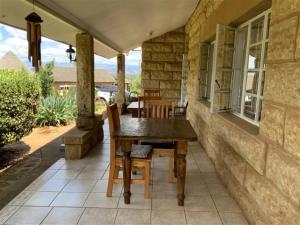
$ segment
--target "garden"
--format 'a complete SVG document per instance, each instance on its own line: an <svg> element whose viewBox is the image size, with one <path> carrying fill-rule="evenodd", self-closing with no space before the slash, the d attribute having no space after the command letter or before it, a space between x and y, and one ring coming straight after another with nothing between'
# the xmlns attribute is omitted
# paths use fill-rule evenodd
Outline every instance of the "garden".
<svg viewBox="0 0 300 225"><path fill-rule="evenodd" d="M32 74L25 71L0 70L0 171L8 167L23 158L31 152L28 143L24 144L23 139L28 140L36 140L41 139L43 135L47 137L43 141L51 141L51 134L48 140L47 131L54 133L59 133L67 131L64 127L71 129L74 125L74 121L77 115L76 92L75 88L69 89L62 94L53 88L53 83L52 70L55 63L52 62L45 65L38 73ZM96 110L102 110L105 106L100 102L96 102ZM58 135L52 135L54 138ZM42 135L40 139L38 135Z"/></svg>

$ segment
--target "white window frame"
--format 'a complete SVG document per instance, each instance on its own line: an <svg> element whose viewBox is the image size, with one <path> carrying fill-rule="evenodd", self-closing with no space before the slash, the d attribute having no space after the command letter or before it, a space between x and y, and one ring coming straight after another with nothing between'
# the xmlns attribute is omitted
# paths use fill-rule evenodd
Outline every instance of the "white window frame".
<svg viewBox="0 0 300 225"><path fill-rule="evenodd" d="M212 85L214 84L213 77L214 70L216 57L215 58L216 52L216 40L213 41L209 43L208 60L208 73L207 77L206 84L205 96L207 101L210 102L211 102L212 98ZM209 99L208 97L208 87L210 87ZM211 51L211 49L213 46L213 51ZM209 69L209 64L212 67L210 68ZM209 75L210 77L210 84L209 81ZM212 58L211 56L212 53ZM211 59L211 63L210 61Z"/></svg>
<svg viewBox="0 0 300 225"><path fill-rule="evenodd" d="M242 94L241 103L241 113L234 111L232 113L251 123L259 127L259 116L261 111L261 107L260 103L263 99L263 95L261 95L262 88L262 81L263 73L265 73L265 67L263 63L265 56L265 47L269 40L270 39L266 38L267 32L268 21L271 11L270 9L262 13L242 24L236 30L247 27L248 31L247 32L247 38L245 58L243 74ZM262 41L250 44L251 34L251 24L256 20L264 16L264 25L263 32ZM261 50L260 67L255 69L248 69L249 59L249 48L257 45L261 45ZM256 109L255 116L254 121L248 117L244 115L245 111L245 96L251 96L256 98ZM246 88L248 72L259 72L258 79L257 90L257 94L246 92ZM237 87L232 86L232 90Z"/></svg>

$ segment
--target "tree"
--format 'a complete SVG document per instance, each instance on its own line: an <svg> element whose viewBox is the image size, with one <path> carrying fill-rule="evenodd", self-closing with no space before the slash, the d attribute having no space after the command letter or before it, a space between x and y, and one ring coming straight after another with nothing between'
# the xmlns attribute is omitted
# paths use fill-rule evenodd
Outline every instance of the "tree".
<svg viewBox="0 0 300 225"><path fill-rule="evenodd" d="M41 89L41 94L44 98L50 95L51 93L52 88L54 80L53 76L53 72L52 72L54 65L54 61L52 61L43 66L38 73L40 79Z"/></svg>
<svg viewBox="0 0 300 225"><path fill-rule="evenodd" d="M136 76L136 78L130 81L131 88L131 92L136 93L139 95L141 92L141 76L140 74Z"/></svg>

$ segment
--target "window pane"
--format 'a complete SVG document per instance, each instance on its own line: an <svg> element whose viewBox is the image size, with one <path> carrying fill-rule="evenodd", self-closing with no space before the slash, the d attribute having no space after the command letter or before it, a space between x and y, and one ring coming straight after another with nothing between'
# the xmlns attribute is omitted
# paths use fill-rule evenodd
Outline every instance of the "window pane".
<svg viewBox="0 0 300 225"><path fill-rule="evenodd" d="M256 102L257 98L252 96L245 96L244 114L247 117L253 120L255 119L256 107Z"/></svg>
<svg viewBox="0 0 300 225"><path fill-rule="evenodd" d="M262 97L264 93L264 89L265 77L265 71L263 71L261 81L261 95Z"/></svg>
<svg viewBox="0 0 300 225"><path fill-rule="evenodd" d="M206 95L207 99L210 99L211 95L211 85L212 77L213 67L214 51L214 44L211 44L209 47L208 65L208 73L207 84Z"/></svg>
<svg viewBox="0 0 300 225"><path fill-rule="evenodd" d="M259 72L249 72L247 73L246 88L246 92L254 94L258 94L257 93L258 84Z"/></svg>
<svg viewBox="0 0 300 225"><path fill-rule="evenodd" d="M258 46L254 46L249 49L248 68L251 69L255 69L260 67L261 50L261 45L256 45Z"/></svg>
<svg viewBox="0 0 300 225"><path fill-rule="evenodd" d="M253 22L252 21L251 28L251 35L250 44L256 43L262 41L263 33L264 21L264 17L262 17L258 19Z"/></svg>

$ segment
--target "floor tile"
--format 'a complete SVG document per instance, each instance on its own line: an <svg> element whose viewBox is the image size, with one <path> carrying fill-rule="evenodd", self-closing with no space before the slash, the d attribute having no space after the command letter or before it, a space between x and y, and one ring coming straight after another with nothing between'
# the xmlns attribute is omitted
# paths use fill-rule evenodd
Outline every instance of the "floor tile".
<svg viewBox="0 0 300 225"><path fill-rule="evenodd" d="M106 225L113 225L114 223L115 218L117 214L117 209L113 209L95 208L86 208L80 219L78 224L83 225L97 225L101 224Z"/></svg>
<svg viewBox="0 0 300 225"><path fill-rule="evenodd" d="M21 207L13 216L9 218L9 220L4 224L24 224L37 225L41 223L43 219L47 216L51 209L51 207Z"/></svg>
<svg viewBox="0 0 300 225"><path fill-rule="evenodd" d="M66 185L62 191L65 192L90 192L93 188L95 185L97 181L95 180L81 179L83 180L72 180Z"/></svg>
<svg viewBox="0 0 300 225"><path fill-rule="evenodd" d="M87 199L88 193L60 193L55 199L52 203L51 206L61 206L78 207L82 207Z"/></svg>
<svg viewBox="0 0 300 225"><path fill-rule="evenodd" d="M107 191L108 180L98 180L96 184L92 190L92 192L97 192L106 193ZM113 187L113 193L121 194L119 193L121 193L123 189L123 185L119 184L114 184Z"/></svg>
<svg viewBox="0 0 300 225"><path fill-rule="evenodd" d="M2 224L17 211L20 207L18 206L5 206L0 212L0 224Z"/></svg>
<svg viewBox="0 0 300 225"><path fill-rule="evenodd" d="M68 169L70 170L64 170L62 169L58 171L53 177L55 179L75 179L78 175L80 172L80 170L74 170Z"/></svg>
<svg viewBox="0 0 300 225"><path fill-rule="evenodd" d="M50 212L43 222L42 224L45 225L55 225L61 224L66 225L75 225L78 223L79 219L82 214L84 210L84 208L70 208L54 207Z"/></svg>
<svg viewBox="0 0 300 225"><path fill-rule="evenodd" d="M219 212L241 212L241 210L233 198L229 197L213 197L214 200L217 208Z"/></svg>
<svg viewBox="0 0 300 225"><path fill-rule="evenodd" d="M22 205L31 197L33 193L36 193L32 191L23 191L7 204L10 205L17 205L21 206Z"/></svg>
<svg viewBox="0 0 300 225"><path fill-rule="evenodd" d="M104 175L105 171L99 170L100 171L96 170L94 170L88 171L84 170L79 173L79 175L75 178L78 179L87 179L100 180Z"/></svg>
<svg viewBox="0 0 300 225"><path fill-rule="evenodd" d="M50 180L43 185L38 188L37 190L40 191L45 191L49 192L52 191L57 192L61 191L64 187L70 180L66 179L57 179L51 178Z"/></svg>
<svg viewBox="0 0 300 225"><path fill-rule="evenodd" d="M151 211L149 210L128 209L127 209L119 209L117 215L115 223L115 225L150 225L150 219Z"/></svg>
<svg viewBox="0 0 300 225"><path fill-rule="evenodd" d="M36 192L23 204L26 206L49 206L57 195L59 193L57 192Z"/></svg>
<svg viewBox="0 0 300 225"><path fill-rule="evenodd" d="M177 202L177 198L173 196L169 196L167 199L166 197L154 198L152 200L152 209L157 210L184 210L184 207L180 206L178 206Z"/></svg>
<svg viewBox="0 0 300 225"><path fill-rule="evenodd" d="M118 208L125 208L142 209L151 209L151 199L145 199L143 194L137 194L135 193L131 195L130 204L125 204L122 195L121 197L118 204Z"/></svg>
<svg viewBox="0 0 300 225"><path fill-rule="evenodd" d="M221 214L220 213L222 220L224 224L225 225L248 225L248 223L245 218L241 213L222 213Z"/></svg>
<svg viewBox="0 0 300 225"><path fill-rule="evenodd" d="M90 194L87 199L84 205L84 207L94 207L111 208L117 208L119 199L119 197L106 197L106 193L90 193Z"/></svg>
<svg viewBox="0 0 300 225"><path fill-rule="evenodd" d="M185 202L184 206L185 210L194 211L212 211L216 212L216 208L212 199L210 196L189 196L185 198Z"/></svg>
<svg viewBox="0 0 300 225"><path fill-rule="evenodd" d="M151 217L151 224L156 225L185 225L186 223L185 215L184 211L168 210L152 210Z"/></svg>
<svg viewBox="0 0 300 225"><path fill-rule="evenodd" d="M230 196L226 188L223 184L219 183L220 184L207 184L209 191L210 192L212 196L217 196L230 197Z"/></svg>
<svg viewBox="0 0 300 225"><path fill-rule="evenodd" d="M222 223L219 216L217 212L202 212L186 211L186 216L188 225L222 225Z"/></svg>

